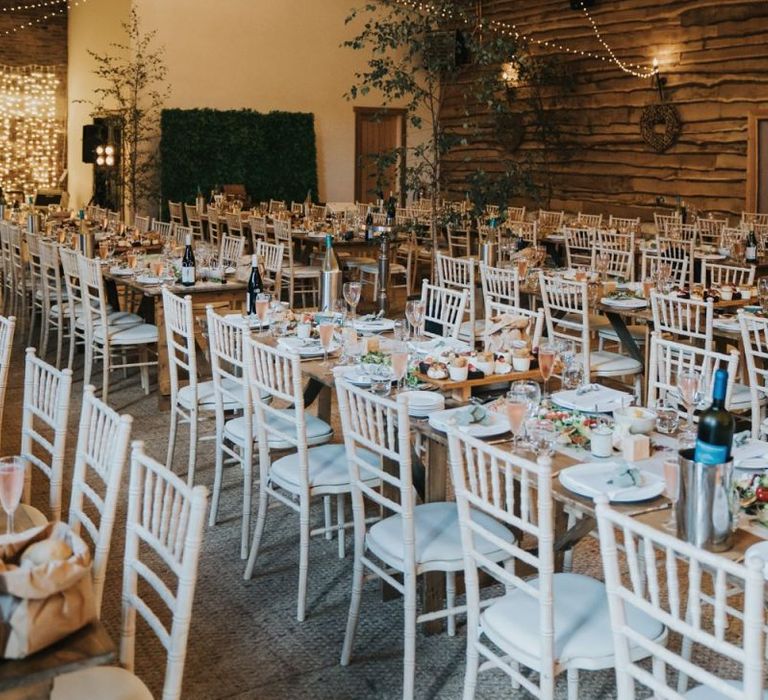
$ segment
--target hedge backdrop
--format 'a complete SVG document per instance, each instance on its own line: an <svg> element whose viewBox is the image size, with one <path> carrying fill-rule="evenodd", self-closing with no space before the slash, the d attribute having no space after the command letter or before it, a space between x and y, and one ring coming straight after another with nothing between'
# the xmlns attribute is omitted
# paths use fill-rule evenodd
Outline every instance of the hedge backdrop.
<svg viewBox="0 0 768 700"><path fill-rule="evenodd" d="M164 210L168 200L193 203L198 185L207 199L214 185L244 184L253 202L271 199L304 201L308 190L312 192L313 200L317 201L317 175L314 118L312 114L275 111L265 114L251 110L167 109L161 114L161 181Z"/></svg>

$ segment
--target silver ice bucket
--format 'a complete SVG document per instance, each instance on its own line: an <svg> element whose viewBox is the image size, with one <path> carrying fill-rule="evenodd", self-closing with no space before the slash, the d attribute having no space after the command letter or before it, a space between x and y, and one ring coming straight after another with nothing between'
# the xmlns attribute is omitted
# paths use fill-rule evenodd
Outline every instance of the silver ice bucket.
<svg viewBox="0 0 768 700"><path fill-rule="evenodd" d="M711 465L693 461L694 449L690 448L679 451L679 495L676 508L677 531L678 537L698 547L715 552L727 550L732 546L734 523L733 511L731 507L732 490L733 460L723 464Z"/></svg>
<svg viewBox="0 0 768 700"><path fill-rule="evenodd" d="M480 260L486 265L490 267L495 267L497 262L497 246L495 242L484 242L480 244Z"/></svg>

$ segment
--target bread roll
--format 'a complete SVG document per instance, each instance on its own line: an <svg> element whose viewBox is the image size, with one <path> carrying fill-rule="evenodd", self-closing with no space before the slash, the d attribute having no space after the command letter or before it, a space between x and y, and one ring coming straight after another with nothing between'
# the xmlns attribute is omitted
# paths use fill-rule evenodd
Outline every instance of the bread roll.
<svg viewBox="0 0 768 700"><path fill-rule="evenodd" d="M62 561L68 559L73 553L71 548L67 543L62 540L49 538L32 544L25 549L21 556L20 562L23 565L37 566L46 564L53 561Z"/></svg>

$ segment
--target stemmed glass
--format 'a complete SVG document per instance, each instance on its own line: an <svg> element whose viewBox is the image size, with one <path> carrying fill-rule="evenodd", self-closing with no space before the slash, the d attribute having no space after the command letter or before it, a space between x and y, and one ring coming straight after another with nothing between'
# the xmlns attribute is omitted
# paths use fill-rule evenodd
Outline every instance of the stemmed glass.
<svg viewBox="0 0 768 700"><path fill-rule="evenodd" d="M665 485L664 495L673 503L669 515L663 526L667 530L676 533L677 529L676 512L676 506L679 499L680 485L680 466L677 459L672 458L664 461L663 466L663 470Z"/></svg>
<svg viewBox="0 0 768 700"><path fill-rule="evenodd" d="M402 389L404 379L407 373L409 356L405 342L395 342L392 346L390 357L391 366L394 378L397 382L397 390Z"/></svg>
<svg viewBox="0 0 768 700"><path fill-rule="evenodd" d="M24 485L25 467L24 461L18 456L0 458L0 503L7 516L7 534L11 534L14 530L14 514L19 504Z"/></svg>
<svg viewBox="0 0 768 700"><path fill-rule="evenodd" d="M677 386L680 398L686 409L687 413L687 419L686 432L694 432L693 415L695 406L701 399L701 378L698 372L691 369L683 369L677 373Z"/></svg>
<svg viewBox="0 0 768 700"><path fill-rule="evenodd" d="M508 393L506 399L506 410L508 419L513 437L512 452L516 451L519 440L522 435L524 427L524 423L529 410L529 400L528 396L525 392L518 390L513 386Z"/></svg>
<svg viewBox="0 0 768 700"><path fill-rule="evenodd" d="M553 372L557 354L557 350L554 344L550 343L545 343L539 347L538 357L539 369L541 375L544 382L544 391L542 399L544 400L549 398L548 384Z"/></svg>
<svg viewBox="0 0 768 700"><path fill-rule="evenodd" d="M323 364L324 367L328 367L329 363L328 352L333 339L334 325L331 321L323 321L318 326L318 332L324 355Z"/></svg>
<svg viewBox="0 0 768 700"><path fill-rule="evenodd" d="M558 434L557 428L553 422L547 419L529 418L525 423L525 427L529 442L531 447L538 457L545 455L551 455L553 452L553 447Z"/></svg>
<svg viewBox="0 0 768 700"><path fill-rule="evenodd" d="M345 282L342 289L345 302L351 307L351 317L353 321L356 319L356 309L361 296L362 286L361 282L357 281Z"/></svg>
<svg viewBox="0 0 768 700"><path fill-rule="evenodd" d="M259 320L259 333L263 333L264 322L266 319L267 313L271 299L271 295L267 293L261 293L256 296L256 313Z"/></svg>
<svg viewBox="0 0 768 700"><path fill-rule="evenodd" d="M421 338L421 329L425 311L424 304L419 300L411 300L407 302L405 310L406 317L413 331L416 340Z"/></svg>

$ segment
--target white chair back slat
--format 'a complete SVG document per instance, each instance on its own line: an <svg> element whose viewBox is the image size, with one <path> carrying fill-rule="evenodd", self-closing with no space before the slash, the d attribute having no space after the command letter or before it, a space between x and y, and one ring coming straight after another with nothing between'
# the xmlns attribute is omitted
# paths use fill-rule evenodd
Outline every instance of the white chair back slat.
<svg viewBox="0 0 768 700"><path fill-rule="evenodd" d="M698 217L695 223L697 230L697 240L703 244L718 247L720 242L723 229L728 226L728 219L706 218Z"/></svg>
<svg viewBox="0 0 768 700"><path fill-rule="evenodd" d="M27 463L23 502L29 504L31 500L32 465L36 466L49 480L49 508L51 519L57 522L61 517L63 470L67 433L67 423L69 414L72 378L71 369L59 370L36 357L34 348L27 348L26 354L21 442L21 457Z"/></svg>
<svg viewBox="0 0 768 700"><path fill-rule="evenodd" d="M221 237L219 253L219 264L223 267L237 267L243 254L245 239L241 236L225 235Z"/></svg>
<svg viewBox="0 0 768 700"><path fill-rule="evenodd" d="M702 277L705 287L714 287L731 286L735 287L744 286L753 286L756 270L755 266L738 266L714 263L704 260L702 263Z"/></svg>
<svg viewBox="0 0 768 700"><path fill-rule="evenodd" d="M509 223L515 223L524 221L526 212L526 207L506 207L506 221Z"/></svg>
<svg viewBox="0 0 768 700"><path fill-rule="evenodd" d="M132 417L128 415L121 416L95 397L93 385L84 388L68 518L69 525L76 534L82 535L81 528L87 530L93 545L92 575L97 612L100 614L112 533L115 521L118 495L124 467L127 461L132 423Z"/></svg>
<svg viewBox="0 0 768 700"><path fill-rule="evenodd" d="M563 225L565 217L565 211L549 211L540 209L537 215L538 229L540 234L547 234L561 229Z"/></svg>
<svg viewBox="0 0 768 700"><path fill-rule="evenodd" d="M174 236L175 222L164 222L157 219L153 219L152 230L160 234L165 241L171 240Z"/></svg>
<svg viewBox="0 0 768 700"><path fill-rule="evenodd" d="M768 213L759 213L743 211L741 215L741 224L747 226L751 224L764 225L768 225Z"/></svg>
<svg viewBox="0 0 768 700"><path fill-rule="evenodd" d="M177 396L180 388L180 371L188 373L189 384L192 388L192 395L196 397L198 384L197 363L195 343L195 325L192 299L189 295L182 297L175 295L167 288L163 286L162 293L164 318L171 389L172 404L176 405Z"/></svg>
<svg viewBox="0 0 768 700"><path fill-rule="evenodd" d="M603 214L590 214L579 212L575 220L576 227L581 227L593 229L597 229L601 228L603 219Z"/></svg>
<svg viewBox="0 0 768 700"><path fill-rule="evenodd" d="M645 249L642 253L641 262L641 280L654 279L658 276L660 271L669 275L670 280L675 286L682 287L687 286L690 280L689 271L693 259L687 257L681 258L670 257L665 254L658 251Z"/></svg>
<svg viewBox="0 0 768 700"><path fill-rule="evenodd" d="M520 282L517 267L506 268L492 267L480 262L480 274L482 291L485 308L485 319L490 318L489 305L495 303L505 304L516 307L520 307Z"/></svg>
<svg viewBox="0 0 768 700"><path fill-rule="evenodd" d="M678 226L681 222L680 214L676 213L670 214L659 214L654 211L654 222L657 234L663 236L669 235L668 234L669 229Z"/></svg>
<svg viewBox="0 0 768 700"><path fill-rule="evenodd" d="M134 225L139 232L144 233L148 232L150 229L150 217L148 216L136 215L134 218Z"/></svg>
<svg viewBox="0 0 768 700"><path fill-rule="evenodd" d="M639 234L640 230L640 218L616 217L610 214L609 218L607 228L616 230L620 233L630 233Z"/></svg>
<svg viewBox="0 0 768 700"><path fill-rule="evenodd" d="M181 202L174 202L168 200L169 217L172 223L180 225L184 225L183 214L183 207Z"/></svg>
<svg viewBox="0 0 768 700"><path fill-rule="evenodd" d="M627 281L633 281L635 273L635 233L617 233L612 231L598 230L595 239L595 260L597 261L601 255L605 257L607 264L604 272L610 277L621 278Z"/></svg>
<svg viewBox="0 0 768 700"><path fill-rule="evenodd" d="M190 487L162 465L145 454L142 443L134 442L132 450L123 582L123 619L119 660L131 672L134 667L137 612L157 634L167 652L167 662L162 696L163 700L177 700L181 697L183 676L207 500L207 490L202 486ZM171 628L168 633L149 603L139 593L138 581L139 576L161 597L169 608L172 616ZM147 546L166 563L171 563L172 588L168 586L141 556L141 544Z"/></svg>
<svg viewBox="0 0 768 700"><path fill-rule="evenodd" d="M284 244L280 243L276 244L267 242L264 240L258 240L254 248L256 256L263 264L263 268L262 281L268 291L273 294L275 299L280 299L282 290L282 278L284 259Z"/></svg>
<svg viewBox="0 0 768 700"><path fill-rule="evenodd" d="M425 326L425 335L433 337L447 337L458 339L468 300L467 290L459 291L430 284L428 280L424 278L422 286L421 302L424 306L424 324L430 323L440 327L440 330L431 330Z"/></svg>
<svg viewBox="0 0 768 700"><path fill-rule="evenodd" d="M563 232L566 254L566 263L569 268L593 269L595 261L595 235L593 230L588 228L584 228L564 227Z"/></svg>
<svg viewBox="0 0 768 700"><path fill-rule="evenodd" d="M706 301L691 299L684 299L672 294L664 295L652 289L651 294L651 305L655 330L663 334L670 334L689 343L701 343L706 348L711 348L713 343L713 330L714 304L712 300Z"/></svg>
<svg viewBox="0 0 768 700"><path fill-rule="evenodd" d="M447 289L459 291L466 291L467 299L466 309L462 321L469 321L469 336L473 343L476 317L475 293L476 275L476 261L471 258L454 258L438 252L435 257L438 286Z"/></svg>
<svg viewBox="0 0 768 700"><path fill-rule="evenodd" d="M15 317L8 317L0 316L0 430L3 430L3 419L5 404L5 397L7 386L16 321Z"/></svg>
<svg viewBox="0 0 768 700"><path fill-rule="evenodd" d="M757 438L761 437L762 417L762 410L761 405L768 397L768 318L746 313L742 311L739 315L739 322L741 331L742 347L747 369L747 376L750 390L751 424L753 437Z"/></svg>
<svg viewBox="0 0 768 700"><path fill-rule="evenodd" d="M538 222L536 221L529 222L521 219L512 221L509 225L509 229L512 235L521 238L534 248L537 246L538 232Z"/></svg>

